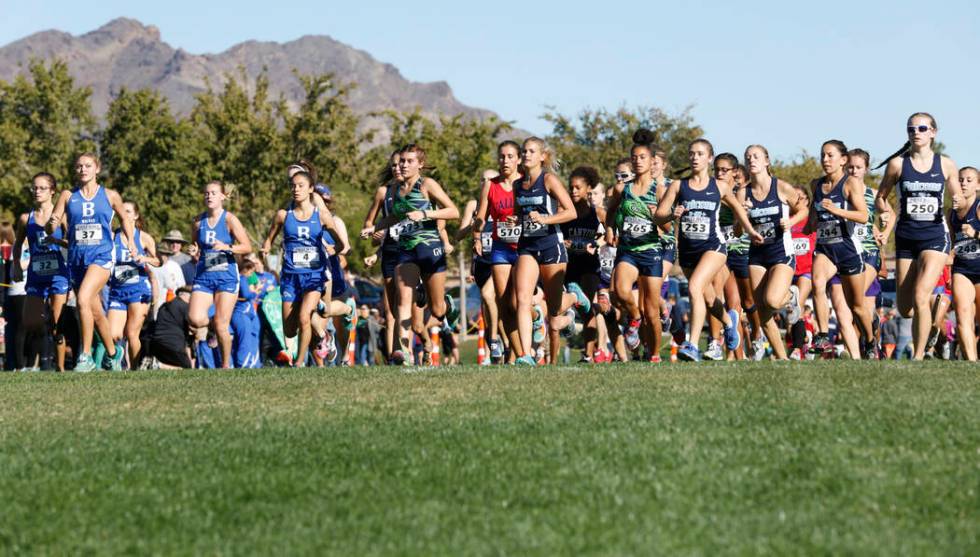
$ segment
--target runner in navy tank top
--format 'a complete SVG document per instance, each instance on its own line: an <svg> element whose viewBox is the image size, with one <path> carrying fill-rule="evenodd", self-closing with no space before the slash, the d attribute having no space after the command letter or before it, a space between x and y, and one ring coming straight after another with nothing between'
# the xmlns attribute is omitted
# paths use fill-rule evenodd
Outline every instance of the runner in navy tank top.
<svg viewBox="0 0 980 557"><path fill-rule="evenodd" d="M908 141L902 148L879 166L887 165L878 193L878 198L887 200L892 190L897 188L898 218L895 231L896 239L896 280L897 308L902 317L911 317L914 309L913 333L914 359L923 359L931 325L932 290L941 277L949 249L948 229L942 219L945 190L949 190L954 208L959 209L964 201L961 192L955 163L947 157L934 152L932 147L937 131L935 119L927 113L919 112L910 116L906 123Z"/></svg>
<svg viewBox="0 0 980 557"><path fill-rule="evenodd" d="M960 208L950 211L950 225L954 236L953 245L954 260L951 269L953 298L955 305L958 337L962 353L968 361L977 361L977 343L975 331L977 324L977 302L980 298L980 199L977 195L978 180L980 175L975 167L965 167L959 171L959 180L964 201Z"/></svg>
<svg viewBox="0 0 980 557"><path fill-rule="evenodd" d="M122 231L117 229L114 236L114 257L115 263L109 283L109 305L108 316L113 340L120 351L123 347L123 340L128 344L129 370L139 369L139 358L142 347L140 336L152 299L152 284L154 280L147 266L160 266L160 261L156 254L156 244L153 238L143 230L143 222L138 206L132 202L124 202L125 218L135 222L135 243L138 254L134 259L124 246Z"/></svg>
<svg viewBox="0 0 980 557"><path fill-rule="evenodd" d="M727 204L750 237L757 241L763 240L753 228L744 209L733 194L729 184L718 182L710 176L712 159L714 155L712 144L703 138L689 144L688 155L692 173L691 179L675 180L659 204L656 214L658 224L665 224L676 219L680 224L678 235L678 260L689 281L691 306L690 329L690 341L684 343L678 353L681 358L692 361L700 361L701 355L697 347L708 311L723 324L726 345L729 350L734 350L740 345L739 316L733 311L726 311L720 293L716 293L711 282L726 263L726 251L718 219L721 202Z"/></svg>
<svg viewBox="0 0 980 557"><path fill-rule="evenodd" d="M312 176L305 172L296 172L290 180L293 200L288 208L278 210L262 247L262 253L268 253L281 230L283 234L283 261L280 283L282 302L283 332L287 338L299 334L297 354L294 364L298 367L306 366L309 346L312 338L312 315L316 310L325 286L327 259L321 240L322 233L331 232L340 237L333 218L328 210L319 210L311 200L314 195ZM335 246L341 252L345 246L342 240Z"/></svg>
<svg viewBox="0 0 980 557"><path fill-rule="evenodd" d="M568 254L558 225L575 219L575 209L570 197L560 179L555 175L554 152L542 139L533 137L524 141L523 150L524 177L514 186L515 212L519 216L522 228L521 237L518 243L518 258L515 268L515 291L517 299L517 322L524 355L516 361L521 364L535 365L534 358L530 356L532 343L532 317L533 295L540 275L549 317L550 362L555 361L560 343L559 331L568 325L569 316L564 314L564 278Z"/></svg>
<svg viewBox="0 0 980 557"><path fill-rule="evenodd" d="M816 230L816 246L813 259L813 273L814 305L819 331L814 343L815 349L828 353L829 309L830 305L827 296L828 281L836 274L840 275L844 294L863 339L859 354L851 353L853 359L871 359L875 357L871 315L864 303L864 267L861 243L856 231L857 227L866 225L868 218L864 183L846 172L848 158L846 145L837 140L828 140L821 146L821 163L825 176L812 182L813 202L809 217L809 230Z"/></svg>
<svg viewBox="0 0 980 557"><path fill-rule="evenodd" d="M49 235L61 225L62 218L67 219L68 264L72 285L76 294L81 336L75 371L94 371L99 363L103 369L121 369L122 352L115 349L103 304L102 292L108 281L112 266L112 245L111 222L114 214L122 215L124 211L120 195L97 184L100 163L94 154L82 154L76 161L77 189L60 193L46 228ZM106 348L106 358L101 362L94 362L91 355L93 338L96 329ZM127 219L122 219L122 228L126 246L133 256L137 253L133 242L134 223Z"/></svg>
<svg viewBox="0 0 980 557"><path fill-rule="evenodd" d="M65 348L64 335L57 329L70 286L68 270L62 251L65 233L64 225L58 226L49 237L45 228L54 207L52 201L57 186L55 178L50 173L39 173L32 178L31 190L34 201L34 209L18 218L12 261L20 262L25 240L28 244L30 259L27 267L26 294L23 313L23 324L25 331L42 335L46 333L54 338L58 371L64 371ZM18 263L11 266L11 277L15 282L21 280L23 271ZM50 310L45 312L45 304Z"/></svg>
<svg viewBox="0 0 980 557"><path fill-rule="evenodd" d="M806 220L808 213L805 196L801 195L796 187L769 174L769 153L762 145L753 145L745 150L745 165L751 177L746 192L749 218L754 228L763 238L763 242L750 245L748 255L750 277L762 327L776 358L782 360L788 359L784 342L774 319L776 313L788 306L791 325L799 319L800 312L797 287L792 286L795 269L794 249L791 230L797 223Z"/></svg>
<svg viewBox="0 0 980 557"><path fill-rule="evenodd" d="M582 354L582 361L591 362L594 354L597 334L595 317L591 310L591 303L598 289L599 279L599 263L597 239L600 233L600 223L606 221L606 211L600 207L593 207L590 202L590 195L594 187L599 184L599 174L594 168L583 166L573 170L569 178L572 199L576 212L576 219L560 225L569 257L565 279L566 286L570 294L576 298L580 295L589 302L588 306L578 304L579 316L583 324L582 336L585 344Z"/></svg>
<svg viewBox="0 0 980 557"><path fill-rule="evenodd" d="M212 181L205 185L203 191L206 210L194 220L195 239L201 253L189 307L189 321L193 327L204 328L209 324L209 309L214 308L213 324L222 355L221 367L228 368L232 367L230 324L240 285L238 269L235 256L249 254L252 250L250 239L238 218L222 208L228 193L224 184L218 181Z"/></svg>

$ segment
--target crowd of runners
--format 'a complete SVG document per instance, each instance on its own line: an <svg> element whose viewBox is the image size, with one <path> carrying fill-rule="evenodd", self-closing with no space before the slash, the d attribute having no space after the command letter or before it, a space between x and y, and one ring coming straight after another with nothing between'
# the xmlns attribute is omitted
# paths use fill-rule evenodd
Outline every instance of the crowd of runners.
<svg viewBox="0 0 980 557"><path fill-rule="evenodd" d="M459 207L428 171L426 151L413 143L390 155L358 238L378 246L364 264L379 269L384 280L382 353L394 365L427 365L439 351L439 332L456 328L461 310L446 292L447 256L460 241L473 237L472 275L480 291L488 362L533 365L558 362L566 344L579 346L583 362L727 359L797 359L845 355L855 360L895 356L895 321L910 320L909 344L914 360L933 354L938 341L955 339L945 356L977 360L977 305L980 300L980 212L977 195L978 172L933 151L938 126L931 115L917 112L906 121L907 143L877 166L884 169L877 188L868 185L872 155L835 139L823 142L819 154L823 174L804 184L793 184L773 175L766 147L752 144L740 154L718 153L707 139L697 139L688 146L688 169L672 169L655 133L641 128L614 169L574 166L563 181L554 151L541 138L502 142L497 149L498 169L484 172L472 198ZM33 207L18 219L11 280L26 279L22 326L52 339L59 369L66 367L66 302L72 297L78 339L70 353L75 371L145 367L145 361L176 367L257 367L263 363L260 330L275 330L280 365L320 365L352 342L357 313L342 268L353 239L331 208L331 195L310 163L300 160L284 169L288 191L261 246L254 246L240 220L222 207L229 193L220 181L203 186L203 211L191 222L196 259L182 287L169 283L175 263L165 240L160 247L143 227L138 207L98 184L99 160L91 153L78 156L74 188L61 190L53 175L41 172L32 181ZM894 234L895 307L890 316L882 290L884 250ZM264 270L270 254L282 263L277 276ZM460 220L455 239L449 239L445 223ZM278 309L271 320L259 307L271 302ZM599 174L614 171L611 187L602 185ZM158 330L146 335L147 315Z"/></svg>

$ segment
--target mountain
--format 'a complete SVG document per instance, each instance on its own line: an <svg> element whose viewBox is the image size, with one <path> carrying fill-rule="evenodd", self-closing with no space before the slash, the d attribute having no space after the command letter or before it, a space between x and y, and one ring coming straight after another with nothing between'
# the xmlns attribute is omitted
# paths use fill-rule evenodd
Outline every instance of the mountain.
<svg viewBox="0 0 980 557"><path fill-rule="evenodd" d="M188 115L195 103L194 95L205 90L209 81L216 89L222 86L227 74L237 75L241 67L251 79L266 69L270 82L271 93L275 98L281 93L295 107L302 98L302 89L292 73L294 69L304 74L333 73L339 83L354 82L358 85L349 95L348 102L354 111L361 114L388 109L410 111L418 107L428 116L464 114L479 118L495 115L490 111L467 106L457 100L446 82L419 83L406 80L394 66L377 61L369 54L324 36L307 36L285 43L250 41L238 44L219 54L192 54L162 42L158 28L120 17L91 32L78 36L55 30L39 32L0 48L0 79L8 81L24 71L32 58L60 58L65 60L76 83L92 88L92 107L97 118L103 118L114 95L122 88L133 89L148 88L160 91L169 99L172 109L179 115Z"/></svg>

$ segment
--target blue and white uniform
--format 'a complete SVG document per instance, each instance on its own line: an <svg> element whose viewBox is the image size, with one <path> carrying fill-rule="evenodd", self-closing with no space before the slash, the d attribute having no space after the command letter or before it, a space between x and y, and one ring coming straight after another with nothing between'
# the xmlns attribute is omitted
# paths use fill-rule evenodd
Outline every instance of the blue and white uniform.
<svg viewBox="0 0 980 557"><path fill-rule="evenodd" d="M514 188L515 213L519 215L522 228L517 250L519 256L528 255L533 257L542 265L566 263L568 258L561 229L556 225L547 225L535 222L530 219L530 213L535 211L544 216L553 215L556 211L555 203L545 185L546 172L541 172L537 179L526 189L528 178L524 176Z"/></svg>
<svg viewBox="0 0 980 557"><path fill-rule="evenodd" d="M772 177L768 194L761 200L756 198L751 187L747 191L748 197L751 201L752 205L748 212L749 219L756 232L763 237L763 244L750 244L748 256L750 266L759 266L770 268L776 265L787 265L795 269L795 251L791 231L781 229L780 220L789 218L790 212L788 204L779 198L777 178Z"/></svg>
<svg viewBox="0 0 980 557"><path fill-rule="evenodd" d="M974 230L980 231L980 219L977 215L978 207L980 207L980 197L974 201L964 219L960 219L954 209L950 213L950 225L955 232L953 249L955 254L951 270L952 274L961 274L967 277L975 286L980 284L980 242L973 236L967 236L962 233L962 225L967 224L971 225Z"/></svg>
<svg viewBox="0 0 980 557"><path fill-rule="evenodd" d="M39 298L46 299L53 295L66 295L70 287L69 272L60 245L46 243L47 234L43 225L36 222L35 217L35 212L31 211L28 216L26 228L26 237L30 259L27 270L26 285L26 295ZM57 240L63 239L63 229L58 225L51 237Z"/></svg>
<svg viewBox="0 0 980 557"><path fill-rule="evenodd" d="M328 255L327 246L336 246L336 241L330 232L324 229L321 235L321 241L326 257L326 267L324 271L324 280L331 282L331 297L339 297L346 291L348 287L340 259L339 254Z"/></svg>
<svg viewBox="0 0 980 557"><path fill-rule="evenodd" d="M837 267L838 275L847 276L864 273L861 242L856 229L863 225L832 214L822 207L823 199L829 199L835 207L845 210L852 210L851 206L844 194L844 187L850 175L845 174L832 188L828 193L823 193L823 180L820 181L815 189L813 206L816 212L816 244L815 253L824 255Z"/></svg>
<svg viewBox="0 0 980 557"><path fill-rule="evenodd" d="M314 291L322 295L325 283L326 255L322 240L324 233L319 211L314 207L309 218L303 221L297 218L292 206L286 212L286 216L283 224L284 250L283 264L280 283L280 291L283 302L293 302L302 298L305 293Z"/></svg>
<svg viewBox="0 0 980 557"><path fill-rule="evenodd" d="M260 320L253 304L257 295L250 287L248 277L240 276L239 297L232 314L230 325L233 336L232 350L233 364L235 368L255 368L260 367Z"/></svg>
<svg viewBox="0 0 980 557"><path fill-rule="evenodd" d="M151 303L152 293L148 271L145 265L135 262L124 242L124 236L121 229L115 231L113 242L115 264L108 284L109 288L109 309L126 311L130 303ZM141 243L141 232L138 228L134 228L134 241L138 255L145 257L146 253Z"/></svg>
<svg viewBox="0 0 980 557"><path fill-rule="evenodd" d="M950 237L943 215L943 207L946 177L943 172L940 154L934 154L933 163L929 171L923 173L915 170L908 155L903 156L901 175L896 185L898 200L898 218L895 230L896 244L896 259L917 259L922 251L937 251L948 254L950 249Z"/></svg>
<svg viewBox="0 0 980 557"><path fill-rule="evenodd" d="M200 215L200 223L196 232L195 239L201 254L197 267L197 272L192 291L197 292L204 292L212 295L218 292L237 293L239 289L239 275L237 263L231 251L222 251L214 248L215 243L219 241L231 246L234 240L227 225L227 211L222 210L214 226L209 225L207 212Z"/></svg>
<svg viewBox="0 0 980 557"><path fill-rule="evenodd" d="M73 190L67 204L68 240L69 244L67 264L73 288L79 288L90 265L95 265L111 271L113 263L113 240L111 230L111 223L114 213L104 188L100 185L92 199L84 198L80 189Z"/></svg>
<svg viewBox="0 0 980 557"><path fill-rule="evenodd" d="M679 263L683 269L695 269L704 253L711 252L726 254L726 239L719 223L719 214L721 206L720 188L714 178L710 178L706 187L702 190L693 190L688 179L681 180L676 197L675 203L684 206L686 210L679 220L678 243Z"/></svg>

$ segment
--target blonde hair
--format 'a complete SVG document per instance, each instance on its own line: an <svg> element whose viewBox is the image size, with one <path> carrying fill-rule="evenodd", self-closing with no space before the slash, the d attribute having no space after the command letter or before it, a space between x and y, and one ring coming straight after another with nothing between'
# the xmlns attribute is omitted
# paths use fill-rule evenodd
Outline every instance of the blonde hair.
<svg viewBox="0 0 980 557"><path fill-rule="evenodd" d="M562 162L558 158L552 146L549 145L545 140L535 136L527 138L524 142L525 147L528 143L532 142L536 143L544 156L544 162L542 165L545 171L549 171L556 174L561 170Z"/></svg>

